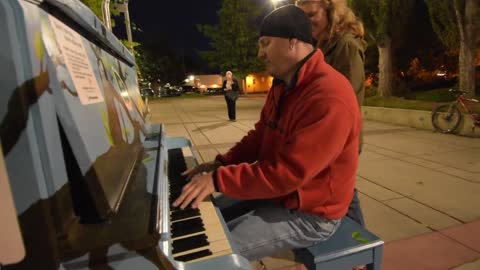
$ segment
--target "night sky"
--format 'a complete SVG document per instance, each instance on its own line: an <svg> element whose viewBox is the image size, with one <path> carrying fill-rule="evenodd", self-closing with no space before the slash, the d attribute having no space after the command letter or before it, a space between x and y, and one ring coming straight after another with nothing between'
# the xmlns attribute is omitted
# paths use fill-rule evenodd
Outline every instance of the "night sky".
<svg viewBox="0 0 480 270"><path fill-rule="evenodd" d="M185 56L198 64L203 71L210 72L208 65L198 55L196 51L209 49L208 44L209 40L198 31L195 24L218 24L218 19L217 12L221 7L221 0L130 0L129 4L130 16L131 22L143 31L133 31L133 40L144 44L148 42L159 42L169 49L173 50L175 54L181 57ZM114 33L122 39L126 39L124 27L122 22L123 18L118 18Z"/></svg>
<svg viewBox="0 0 480 270"><path fill-rule="evenodd" d="M193 53L193 49L206 49L208 45L208 40L200 33L196 29L196 24L218 24L218 19L217 12L221 6L221 0L131 0L130 7L131 21L143 30L143 33L136 33L134 38L141 41L159 36L167 41L170 46L178 50L184 49L187 55Z"/></svg>
<svg viewBox="0 0 480 270"><path fill-rule="evenodd" d="M196 28L196 24L218 24L218 17L217 13L221 6L221 0L130 0L129 6L131 21L143 31L141 32L133 32L133 40L143 43L153 40L163 40L169 48L175 50L178 56L184 55L199 63L206 72L210 71L207 65L198 55L196 51L209 49L208 42L210 41L200 33ZM122 39L126 39L122 18L117 21L114 33ZM265 5L269 5L271 0L256 0Z"/></svg>

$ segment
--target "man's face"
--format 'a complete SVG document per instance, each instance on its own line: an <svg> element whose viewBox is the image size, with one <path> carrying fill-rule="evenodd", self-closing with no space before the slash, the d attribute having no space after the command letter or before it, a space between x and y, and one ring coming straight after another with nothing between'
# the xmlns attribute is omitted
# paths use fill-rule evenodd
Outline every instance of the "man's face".
<svg viewBox="0 0 480 270"><path fill-rule="evenodd" d="M274 37L267 36L263 36L259 38L258 43L259 43L258 56L266 65L266 69L268 73L278 78L282 78L290 69L292 65L291 60L292 56L289 39Z"/></svg>
<svg viewBox="0 0 480 270"><path fill-rule="evenodd" d="M326 11L323 0L299 0L301 1L296 1L296 5L300 8L306 13L310 20L312 24L312 36L318 39L326 31L328 24L328 19Z"/></svg>

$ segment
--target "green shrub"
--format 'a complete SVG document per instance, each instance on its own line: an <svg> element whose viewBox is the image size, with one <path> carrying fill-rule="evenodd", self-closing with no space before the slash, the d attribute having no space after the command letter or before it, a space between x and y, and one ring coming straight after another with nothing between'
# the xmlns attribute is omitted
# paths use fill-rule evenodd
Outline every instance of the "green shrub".
<svg viewBox="0 0 480 270"><path fill-rule="evenodd" d="M415 93L415 99L418 100L426 101L443 102L449 102L455 100L455 98L452 94L448 93L450 88L443 88L441 89L437 89L423 92L419 92Z"/></svg>
<svg viewBox="0 0 480 270"><path fill-rule="evenodd" d="M395 97L370 97L365 99L365 101L363 105L368 106L380 107L395 108L407 109L418 110L424 110L428 111L432 110L434 103L428 101L408 100L403 98Z"/></svg>
<svg viewBox="0 0 480 270"><path fill-rule="evenodd" d="M365 98L372 97L376 96L378 92L378 87L375 85L371 85L370 87L366 87L365 92Z"/></svg>

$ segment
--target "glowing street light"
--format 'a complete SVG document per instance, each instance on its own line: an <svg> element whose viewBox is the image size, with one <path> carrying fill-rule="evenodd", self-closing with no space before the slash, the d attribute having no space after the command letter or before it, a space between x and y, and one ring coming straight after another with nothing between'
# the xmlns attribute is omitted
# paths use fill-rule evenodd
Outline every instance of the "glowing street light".
<svg viewBox="0 0 480 270"><path fill-rule="evenodd" d="M278 3L285 1L283 0L271 0L273 7L275 10L277 7Z"/></svg>
<svg viewBox="0 0 480 270"><path fill-rule="evenodd" d="M190 75L188 79L191 81L193 81L195 77L192 75Z"/></svg>

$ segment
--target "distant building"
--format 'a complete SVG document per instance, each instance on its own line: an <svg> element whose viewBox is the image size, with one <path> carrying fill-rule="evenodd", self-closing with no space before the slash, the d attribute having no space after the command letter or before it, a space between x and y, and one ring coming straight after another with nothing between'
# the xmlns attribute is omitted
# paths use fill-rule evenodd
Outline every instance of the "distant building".
<svg viewBox="0 0 480 270"><path fill-rule="evenodd" d="M200 92L204 92L208 90L208 89L213 90L221 89L223 82L223 78L221 75L217 74L211 74L209 75L193 75L186 79L185 82L184 86L192 86L200 90Z"/></svg>
<svg viewBox="0 0 480 270"><path fill-rule="evenodd" d="M244 81L244 85L243 89L246 89L247 94L248 93L255 93L268 92L272 85L273 79L273 77L265 73L254 73L247 75L247 76Z"/></svg>

